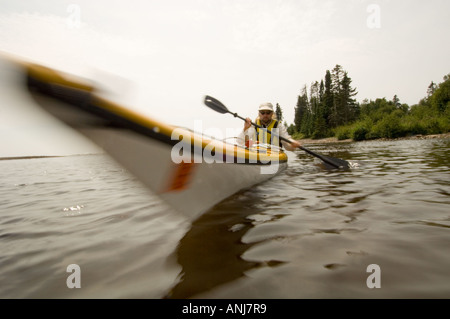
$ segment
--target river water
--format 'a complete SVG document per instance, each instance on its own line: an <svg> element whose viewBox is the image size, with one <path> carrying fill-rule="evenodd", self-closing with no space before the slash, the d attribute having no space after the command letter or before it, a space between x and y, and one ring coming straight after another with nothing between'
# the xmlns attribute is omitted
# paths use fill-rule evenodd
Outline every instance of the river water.
<svg viewBox="0 0 450 319"><path fill-rule="evenodd" d="M0 298L450 298L450 139L383 141L314 145L307 147L320 153L352 161L358 166L349 171L328 171L319 162L303 152L289 153L289 168L266 183L236 194L220 203L192 223L168 208L135 179L105 155L94 155L0 161ZM72 273L68 266L78 264L80 288L68 288L68 280Z"/></svg>

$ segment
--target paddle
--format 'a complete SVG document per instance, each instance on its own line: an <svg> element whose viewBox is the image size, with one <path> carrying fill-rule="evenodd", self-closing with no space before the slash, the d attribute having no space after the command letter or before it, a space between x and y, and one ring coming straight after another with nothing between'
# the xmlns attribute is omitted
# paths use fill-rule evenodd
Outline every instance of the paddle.
<svg viewBox="0 0 450 319"><path fill-rule="evenodd" d="M329 165L334 168L343 168L347 169L350 168L350 164L344 160L331 157L323 156L325 155L318 154L302 146L298 147L307 153L320 159L325 163ZM245 121L247 120L236 113L233 113L228 110L227 107L218 100L214 98L209 96L205 96L204 103L209 107L215 111L224 114L229 113L236 117ZM266 130L269 134L273 134L271 131L255 123L251 122L252 126ZM281 136L278 136L281 140L290 143L293 142Z"/></svg>

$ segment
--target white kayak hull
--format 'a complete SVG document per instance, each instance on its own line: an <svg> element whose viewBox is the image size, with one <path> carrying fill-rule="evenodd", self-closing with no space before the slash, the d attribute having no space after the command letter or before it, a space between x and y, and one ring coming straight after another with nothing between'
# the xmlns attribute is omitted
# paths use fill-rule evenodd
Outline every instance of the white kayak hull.
<svg viewBox="0 0 450 319"><path fill-rule="evenodd" d="M287 155L281 151L268 149L260 150L250 150L204 137L185 129L173 127L136 113L122 106L96 96L94 88L84 81L54 70L20 61L14 61L15 67L23 71L24 81L24 90L28 89L35 103L32 107L39 107L90 139L130 172L171 207L193 220L219 202L237 192L262 182L283 171L287 166Z"/></svg>

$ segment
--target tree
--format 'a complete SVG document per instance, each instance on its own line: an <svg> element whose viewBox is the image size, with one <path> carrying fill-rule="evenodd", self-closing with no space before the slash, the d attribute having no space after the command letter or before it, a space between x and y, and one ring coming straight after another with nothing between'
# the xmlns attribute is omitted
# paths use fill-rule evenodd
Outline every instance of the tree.
<svg viewBox="0 0 450 319"><path fill-rule="evenodd" d="M326 137L327 127L326 121L323 114L323 103L321 103L322 98L321 95L321 88L323 92L323 80L321 86L318 81L311 83L310 92L310 110L311 108L310 117L311 127L310 131L313 138L317 138Z"/></svg>
<svg viewBox="0 0 450 319"><path fill-rule="evenodd" d="M342 80L343 80L345 71L343 70L342 66L337 64L332 71L331 75L332 83L332 87L333 93L337 94L340 92Z"/></svg>
<svg viewBox="0 0 450 319"><path fill-rule="evenodd" d="M327 126L330 126L330 122L331 112L333 105L334 97L333 99L332 85L331 74L329 70L327 70L326 73L325 78L324 91L322 100L323 106L323 116L326 121Z"/></svg>
<svg viewBox="0 0 450 319"><path fill-rule="evenodd" d="M318 116L319 116L319 112L321 107L320 102L319 88L319 84L316 80L316 82L311 83L310 90L310 98L309 103L312 123L315 123L317 115Z"/></svg>
<svg viewBox="0 0 450 319"><path fill-rule="evenodd" d="M300 96L298 96L297 103L295 110L295 117L294 121L297 131L302 133L306 136L320 137L324 137L332 131L330 130L338 126L349 124L357 119L360 113L360 107L354 98L357 94L356 89L352 87L352 81L347 72L338 63L331 72L327 69L324 80L312 82L309 93L311 97L308 99L306 84L304 87Z"/></svg>
<svg viewBox="0 0 450 319"><path fill-rule="evenodd" d="M450 106L450 74L444 76L444 82L440 83L430 98L431 102L431 106L438 112L440 113L444 113Z"/></svg>
<svg viewBox="0 0 450 319"><path fill-rule="evenodd" d="M322 138L327 136L328 131L326 121L323 115L323 108L318 108L317 112L314 117L312 137L315 138Z"/></svg>
<svg viewBox="0 0 450 319"><path fill-rule="evenodd" d="M288 126L287 127L287 123L285 123L285 125L287 128L287 130L288 134L293 135L295 132L296 134L296 129L294 124L292 124Z"/></svg>
<svg viewBox="0 0 450 319"><path fill-rule="evenodd" d="M276 106L276 110L275 113L278 121L282 122L283 119L282 110L279 104L277 102Z"/></svg>
<svg viewBox="0 0 450 319"><path fill-rule="evenodd" d="M437 85L432 81L428 87L427 90L427 99L429 99L435 92L437 88Z"/></svg>
<svg viewBox="0 0 450 319"><path fill-rule="evenodd" d="M358 117L359 107L354 97L357 93L355 88L352 88L351 83L352 81L347 72L340 65L336 65L331 74L331 89L333 97L333 104L332 104L329 116L329 126L333 128L338 126L347 124L353 121Z"/></svg>
<svg viewBox="0 0 450 319"><path fill-rule="evenodd" d="M309 110L307 92L306 84L302 91L302 95L298 96L297 104L295 109L295 113L294 122L296 129L297 132L302 132L303 130L303 125L308 114Z"/></svg>
<svg viewBox="0 0 450 319"><path fill-rule="evenodd" d="M392 102L393 102L396 107L399 107L401 105L400 102L400 101L397 95L394 95Z"/></svg>
<svg viewBox="0 0 450 319"><path fill-rule="evenodd" d="M341 87L344 76L344 71L340 65L336 65L331 74L331 88L333 96L333 103L330 111L329 122L330 126L333 128L343 124L342 117L343 119L343 101L341 93L342 89Z"/></svg>
<svg viewBox="0 0 450 319"><path fill-rule="evenodd" d="M321 80L319 90L319 100L320 104L322 104L323 107L324 92L325 88L324 89L324 84L323 80Z"/></svg>
<svg viewBox="0 0 450 319"><path fill-rule="evenodd" d="M348 124L356 119L359 113L358 106L353 96L357 95L356 89L351 87L351 83L352 81L347 72L344 72L344 76L342 80L341 86L341 90L340 94L341 94L340 100L341 104L340 107L344 116L342 124Z"/></svg>

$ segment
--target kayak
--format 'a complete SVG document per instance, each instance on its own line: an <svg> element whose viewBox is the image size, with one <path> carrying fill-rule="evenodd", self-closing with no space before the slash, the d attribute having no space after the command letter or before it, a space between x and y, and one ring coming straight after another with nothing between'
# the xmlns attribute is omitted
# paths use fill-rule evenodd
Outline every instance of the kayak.
<svg viewBox="0 0 450 319"><path fill-rule="evenodd" d="M187 129L163 123L101 96L100 91L88 80L45 66L16 59L8 59L9 63L24 80L17 83L30 94L32 107L39 108L90 139L122 166L131 173L169 206L191 220L195 219L221 201L241 190L246 189L263 182L282 172L287 166L287 155L283 150L269 145L257 145L250 148L218 140ZM7 80L8 70L0 69L2 80Z"/></svg>

